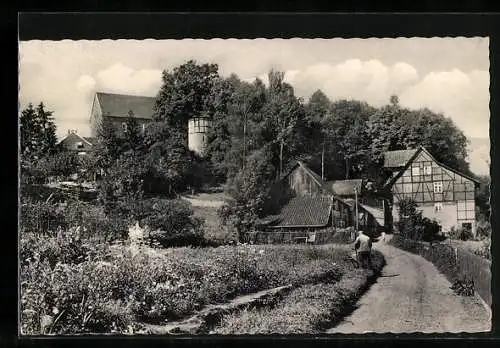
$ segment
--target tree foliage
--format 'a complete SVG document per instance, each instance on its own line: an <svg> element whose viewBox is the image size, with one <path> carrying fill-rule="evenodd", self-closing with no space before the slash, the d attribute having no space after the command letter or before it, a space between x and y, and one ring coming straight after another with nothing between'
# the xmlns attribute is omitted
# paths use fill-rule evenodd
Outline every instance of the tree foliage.
<svg viewBox="0 0 500 348"><path fill-rule="evenodd" d="M219 77L218 74L218 66L215 64L197 64L193 59L170 71L164 71L162 76L163 84L158 94L155 106L154 119L158 121L167 121L174 129L187 131L187 123L190 118L206 115L210 117L213 113L213 108L211 95L214 86Z"/></svg>
<svg viewBox="0 0 500 348"><path fill-rule="evenodd" d="M440 239L439 233L440 227L437 221L428 219L428 218L422 216L422 211L418 210L416 202L411 199L404 199L398 202L399 212L399 220L396 224L400 234L406 239L421 241L420 240L431 242Z"/></svg>
<svg viewBox="0 0 500 348"><path fill-rule="evenodd" d="M53 112L45 110L45 106L42 101L35 109L31 103L29 103L26 109L22 110L20 118L20 148L22 157L39 158L54 153L56 149L57 140L56 133L56 128L53 117Z"/></svg>

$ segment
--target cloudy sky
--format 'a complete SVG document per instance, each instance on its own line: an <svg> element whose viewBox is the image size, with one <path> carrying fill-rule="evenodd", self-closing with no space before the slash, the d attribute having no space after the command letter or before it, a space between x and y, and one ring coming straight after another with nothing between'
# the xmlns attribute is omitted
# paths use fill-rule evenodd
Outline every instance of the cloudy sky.
<svg viewBox="0 0 500 348"><path fill-rule="evenodd" d="M174 68L189 59L204 62L217 63L223 76L235 73L242 78L250 80L258 76L264 79L271 68L286 71L286 80L294 86L297 95L306 99L317 89L321 89L333 100L344 98L364 100L375 106L387 104L391 94L398 94L401 105L412 108L426 107L452 118L470 140L469 159L472 169L478 173L488 173L489 148L489 40L485 38L402 38L398 39L337 39L173 40L32 41L21 42L19 55L20 103L21 109L30 102L35 104L42 101L54 112L59 137L64 136L68 129L75 129L83 136L89 135L89 116L93 94L97 91L102 91L154 96L161 85L161 70Z"/></svg>

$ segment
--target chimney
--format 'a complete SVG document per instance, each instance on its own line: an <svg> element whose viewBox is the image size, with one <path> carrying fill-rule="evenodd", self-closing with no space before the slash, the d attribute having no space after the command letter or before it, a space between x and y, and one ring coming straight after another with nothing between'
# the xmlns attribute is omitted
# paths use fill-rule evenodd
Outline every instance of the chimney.
<svg viewBox="0 0 500 348"><path fill-rule="evenodd" d="M71 130L69 128L67 131L68 136L70 133L71 135Z"/></svg>

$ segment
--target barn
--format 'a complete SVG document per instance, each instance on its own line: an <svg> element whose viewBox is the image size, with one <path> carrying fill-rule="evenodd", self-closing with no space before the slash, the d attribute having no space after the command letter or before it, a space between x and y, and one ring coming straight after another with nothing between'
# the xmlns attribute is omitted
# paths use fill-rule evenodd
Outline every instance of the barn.
<svg viewBox="0 0 500 348"><path fill-rule="evenodd" d="M334 227L343 228L352 225L352 212L349 204L333 193L326 183L313 171L309 168L301 161L297 161L296 165L285 175L272 186L269 194L270 198L267 204L266 210L271 211L277 211L277 213L270 218L270 222L267 226L268 230L274 231L306 230L311 231L328 227Z"/></svg>

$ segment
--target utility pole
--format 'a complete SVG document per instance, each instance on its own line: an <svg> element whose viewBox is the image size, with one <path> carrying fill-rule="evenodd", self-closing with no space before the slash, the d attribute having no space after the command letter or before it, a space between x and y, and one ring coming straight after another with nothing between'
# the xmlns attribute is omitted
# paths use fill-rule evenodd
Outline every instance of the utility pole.
<svg viewBox="0 0 500 348"><path fill-rule="evenodd" d="M323 142L322 152L321 167L322 167L321 170L321 177L323 181L324 179L324 159L325 147L325 143Z"/></svg>
<svg viewBox="0 0 500 348"><path fill-rule="evenodd" d="M244 121L243 132L244 130L243 139L244 146L243 153L243 169L245 169L246 159L246 128L247 118L246 113L245 111L244 117Z"/></svg>
<svg viewBox="0 0 500 348"><path fill-rule="evenodd" d="M356 213L355 221L356 233L359 229L359 225L358 218L359 220L358 205L358 194L356 186L354 189L355 197L355 215Z"/></svg>
<svg viewBox="0 0 500 348"><path fill-rule="evenodd" d="M280 178L282 174L282 170L283 154L283 148L284 144L283 143L283 139L281 139L280 144Z"/></svg>

